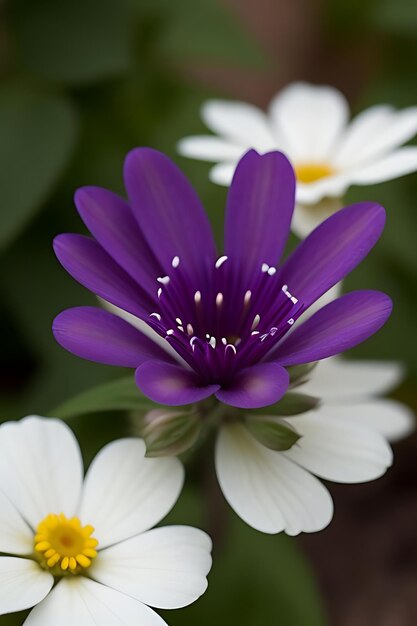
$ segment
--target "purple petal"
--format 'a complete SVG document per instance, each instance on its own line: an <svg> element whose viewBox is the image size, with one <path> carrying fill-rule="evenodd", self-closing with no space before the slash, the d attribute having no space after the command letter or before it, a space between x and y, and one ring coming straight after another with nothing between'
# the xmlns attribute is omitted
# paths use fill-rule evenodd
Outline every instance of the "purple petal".
<svg viewBox="0 0 417 626"><path fill-rule="evenodd" d="M156 287L156 279L161 273L161 269L147 243L136 221L128 204L121 198L112 192L98 187L85 187L78 190L75 195L75 203L82 219L94 237L109 255L139 284L148 291L154 294Z"/></svg>
<svg viewBox="0 0 417 626"><path fill-rule="evenodd" d="M326 358L347 350L362 342L381 328L391 314L392 303L389 297L383 293L376 291L364 290L349 293L328 304L297 328L268 356L286 366L311 362Z"/></svg>
<svg viewBox="0 0 417 626"><path fill-rule="evenodd" d="M288 387L289 381L289 376L287 371L280 365L271 361L270 363L261 363L245 369L238 373L231 386L226 389L223 388L216 392L216 397L222 402L239 408L248 409L263 407L277 402L285 393Z"/></svg>
<svg viewBox="0 0 417 626"><path fill-rule="evenodd" d="M177 256L190 268L206 267L206 261L213 262L216 254L214 241L208 219L199 199L186 177L169 158L157 151L147 148L138 148L131 151L126 158L124 172L125 183L133 211L141 229L154 253L167 273L172 270L171 265L173 258Z"/></svg>
<svg viewBox="0 0 417 626"><path fill-rule="evenodd" d="M293 169L287 158L281 152L271 152L262 156L252 149L240 161L235 172L228 196L225 226L225 254L238 261L241 266L260 269L262 264L276 265L281 256L289 234L295 199L295 178Z"/></svg>
<svg viewBox="0 0 417 626"><path fill-rule="evenodd" d="M367 202L349 206L339 211L326 220L319 226L301 243L284 264L281 273L282 281L306 308L310 305L335 284L344 278L368 253L375 244L380 236L385 222L385 210L378 204Z"/></svg>
<svg viewBox="0 0 417 626"><path fill-rule="evenodd" d="M175 406L195 403L210 396L219 389L219 385L200 386L197 374L178 365L169 364L159 361L148 361L140 366L136 372L136 383L145 395L157 403Z"/></svg>
<svg viewBox="0 0 417 626"><path fill-rule="evenodd" d="M97 242L89 237L73 234L64 234L56 237L54 241L54 250L60 262L72 277L92 292L115 305L139 317L146 318L154 310L153 301L133 280L120 266L116 264Z"/></svg>
<svg viewBox="0 0 417 626"><path fill-rule="evenodd" d="M148 337L120 318L106 311L93 307L77 307L64 311L55 318L53 325L53 331L55 338L60 345L70 352L82 358L93 361L110 365L136 368L145 361L154 358L171 360L168 354Z"/></svg>

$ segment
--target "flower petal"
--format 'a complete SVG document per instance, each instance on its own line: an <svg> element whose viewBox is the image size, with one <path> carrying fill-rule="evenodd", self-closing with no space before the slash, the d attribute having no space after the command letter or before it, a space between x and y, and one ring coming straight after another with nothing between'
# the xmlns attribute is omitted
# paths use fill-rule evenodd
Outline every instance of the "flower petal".
<svg viewBox="0 0 417 626"><path fill-rule="evenodd" d="M212 167L209 173L209 178L213 183L224 186L230 186L237 164L236 160L232 162L223 162L219 163Z"/></svg>
<svg viewBox="0 0 417 626"><path fill-rule="evenodd" d="M358 403L326 406L326 411L331 414L333 419L337 419L348 420L360 426L377 432L388 441L395 442L412 433L416 426L416 418L412 410L405 405L397 401L389 399L382 399Z"/></svg>
<svg viewBox="0 0 417 626"><path fill-rule="evenodd" d="M203 105L202 110L202 118L206 125L213 131L223 136L229 141L236 142L238 146L242 146L243 152L252 147L259 151L267 151L276 148L276 142L266 116L260 109L250 104L238 101L210 100Z"/></svg>
<svg viewBox="0 0 417 626"><path fill-rule="evenodd" d="M94 237L109 255L141 286L153 295L155 293L156 279L161 273L161 269L147 243L136 221L128 204L121 198L112 192L98 187L85 187L77 190L75 197L75 203L82 219Z"/></svg>
<svg viewBox="0 0 417 626"><path fill-rule="evenodd" d="M408 146L398 150L372 163L364 165L359 169L354 170L350 175L351 180L353 184L369 185L393 179L417 171L417 147Z"/></svg>
<svg viewBox="0 0 417 626"><path fill-rule="evenodd" d="M239 159L245 149L229 141L221 139L217 137L208 135L192 136L184 138L178 143L177 148L179 153L184 156L197 159L211 161L221 161L233 159Z"/></svg>
<svg viewBox="0 0 417 626"><path fill-rule="evenodd" d="M82 285L97 295L117 306L137 316L147 318L150 312L154 310L154 300L117 264L113 260L95 240L81 235L73 234L64 234L56 237L54 241L54 250L60 262L70 275Z"/></svg>
<svg viewBox="0 0 417 626"><path fill-rule="evenodd" d="M138 148L131 151L126 157L124 171L125 183L135 217L151 248L166 272L172 271L172 260L176 255L193 271L206 267L207 261L214 261L216 255L215 244L208 219L199 199L186 177L169 158L157 151L149 148Z"/></svg>
<svg viewBox="0 0 417 626"><path fill-rule="evenodd" d="M145 457L146 447L142 439L131 439L116 440L103 448L94 459L86 476L80 509L80 516L83 522L94 526L100 549L126 539L151 528L162 520L174 505L181 491L184 478L184 471L181 463L175 457L154 459Z"/></svg>
<svg viewBox="0 0 417 626"><path fill-rule="evenodd" d="M314 477L294 463L288 460L282 453L270 450L258 443L240 423L224 425L219 433L216 449L216 471L223 494L236 513L248 524L259 531L272 534L284 531L288 534L295 535L301 532L312 532L320 530L329 524L333 514L333 507L330 495L325 487Z"/></svg>
<svg viewBox="0 0 417 626"><path fill-rule="evenodd" d="M343 168L355 167L359 164L374 161L413 138L417 132L417 107L412 107L396 112L392 107L385 105L377 105L362 112L352 121L341 140L335 155L335 164Z"/></svg>
<svg viewBox="0 0 417 626"><path fill-rule="evenodd" d="M21 555L30 555L33 551L34 536L33 531L27 524L8 498L0 490L0 552L8 554Z"/></svg>
<svg viewBox="0 0 417 626"><path fill-rule="evenodd" d="M152 530L102 551L99 559L95 560L90 570L90 574L94 579L153 607L171 609L187 606L199 598L205 591L207 587L206 577L211 567L211 539L202 531L191 527L181 526L169 526Z"/></svg>
<svg viewBox="0 0 417 626"><path fill-rule="evenodd" d="M291 418L291 423L301 436L296 446L285 452L286 457L297 463L302 467L322 478L343 483L358 483L373 480L383 475L392 463L392 452L390 447L382 436L375 430L368 429L360 424L349 419L347 411L345 419L333 417L333 407L321 406L317 411ZM359 415L358 407L354 405L349 407L349 415Z"/></svg>
<svg viewBox="0 0 417 626"><path fill-rule="evenodd" d="M42 601L49 592L54 583L53 576L48 572L44 570L36 563L30 559L7 557L0 557L0 615L21 611L32 607Z"/></svg>
<svg viewBox="0 0 417 626"><path fill-rule="evenodd" d="M287 284L290 290L303 304L306 309L324 293L342 279L360 263L376 243L382 232L385 221L385 210L379 205L367 202L349 206L331 216L310 234L296 249L285 262L281 272L282 281Z"/></svg>
<svg viewBox="0 0 417 626"><path fill-rule="evenodd" d="M249 409L263 407L277 402L285 393L288 387L289 381L289 376L287 371L280 364L272 363L261 363L240 371L234 379L230 387L221 389L216 393L216 397L223 403L240 408L244 408Z"/></svg>
<svg viewBox="0 0 417 626"><path fill-rule="evenodd" d="M172 406L176 406L195 403L208 397L219 390L219 385L215 385L201 386L197 376L193 371L184 368L178 365L174 365L155 360L144 363L136 370L136 383L146 396L155 402Z"/></svg>
<svg viewBox="0 0 417 626"><path fill-rule="evenodd" d="M44 601L35 608L24 623L24 626L53 626L57 624L61 626L99 626L166 626L166 622L147 606L127 596L83 576L63 578Z"/></svg>
<svg viewBox="0 0 417 626"><path fill-rule="evenodd" d="M80 497L83 475L83 466L79 446L73 433L65 423L54 419L31 416L17 422L7 422L0 426L0 488L34 530L49 513L63 513L70 518L76 513Z"/></svg>
<svg viewBox="0 0 417 626"><path fill-rule="evenodd" d="M295 199L295 174L288 160L282 153L272 152L261 156L252 149L242 158L237 167L228 196L225 224L225 254L238 264L242 271L260 270L262 264L276 265L281 256L289 234Z"/></svg>
<svg viewBox="0 0 417 626"><path fill-rule="evenodd" d="M55 319L53 325L53 331L55 338L60 345L70 352L84 359L111 365L136 368L142 363L152 358L156 358L170 360L170 356L158 345L130 324L119 317L107 311L94 307L77 307L63 311Z"/></svg>
<svg viewBox="0 0 417 626"><path fill-rule="evenodd" d="M271 103L270 110L272 121L279 135L284 135L287 145L288 154L293 162L307 162L324 160L330 157L331 153L346 124L348 116L348 106L345 98L340 92L331 87L313 85L301 82L292 84L280 92Z"/></svg>
<svg viewBox="0 0 417 626"><path fill-rule="evenodd" d="M384 325L391 313L392 303L389 297L381 292L366 290L349 293L328 304L301 325L289 336L270 354L270 358L279 362L284 365L290 365L313 362L347 350L362 342L376 332Z"/></svg>
<svg viewBox="0 0 417 626"><path fill-rule="evenodd" d="M303 385L303 393L322 398L327 402L331 401L356 400L388 393L400 383L404 376L404 369L400 363L377 361L347 360L342 358L334 357L322 361L318 364L312 373L309 381Z"/></svg>

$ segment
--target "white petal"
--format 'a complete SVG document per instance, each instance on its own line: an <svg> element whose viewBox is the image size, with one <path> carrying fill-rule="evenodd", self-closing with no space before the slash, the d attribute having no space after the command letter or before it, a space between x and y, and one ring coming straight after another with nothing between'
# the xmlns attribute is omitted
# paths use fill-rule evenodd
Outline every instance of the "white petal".
<svg viewBox="0 0 417 626"><path fill-rule="evenodd" d="M329 290L325 293L306 310L297 320L291 329L289 334L299 325L303 323L319 310L334 300L341 296L342 292L342 282L340 282L335 285ZM324 362L325 361L320 361L320 364ZM317 369L318 365L315 369Z"/></svg>
<svg viewBox="0 0 417 626"><path fill-rule="evenodd" d="M283 135L286 140L288 152L294 162L298 163L328 160L335 145L346 123L348 116L348 106L346 100L342 94L332 87L311 85L306 83L295 83L290 85L278 94L270 105L270 114L274 125L279 135Z"/></svg>
<svg viewBox="0 0 417 626"><path fill-rule="evenodd" d="M376 161L369 164L364 164L361 169L355 169L350 175L352 184L357 184L368 185L390 180L417 171L417 147L404 147Z"/></svg>
<svg viewBox="0 0 417 626"><path fill-rule="evenodd" d="M332 357L319 362L313 371L310 379L302 388L302 392L322 398L326 401L341 401L348 400L352 402L361 399L388 393L400 383L404 375L404 370L401 363L377 361L358 361L348 360L338 357Z"/></svg>
<svg viewBox="0 0 417 626"><path fill-rule="evenodd" d="M236 167L237 162L226 162L215 165L209 172L209 177L212 182L216 184L224 186L228 186L231 184Z"/></svg>
<svg viewBox="0 0 417 626"><path fill-rule="evenodd" d="M132 439L117 440L104 447L93 461L86 476L80 511L80 516L84 524L93 524L100 549L149 529L160 521L170 510L177 500L182 488L184 477L183 467L179 460L173 457L161 458L145 458L146 446L142 439Z"/></svg>
<svg viewBox="0 0 417 626"><path fill-rule="evenodd" d="M212 100L205 103L202 108L202 117L206 125L214 132L219 134L227 139L237 143L237 145L246 150L253 148L259 151L267 151L276 148L276 143L272 134L266 115L259 109L251 104L235 101Z"/></svg>
<svg viewBox="0 0 417 626"><path fill-rule="evenodd" d="M28 555L33 552L34 534L10 501L1 491L0 493L0 552L18 555Z"/></svg>
<svg viewBox="0 0 417 626"><path fill-rule="evenodd" d="M413 107L396 112L391 106L379 105L365 110L354 119L348 128L335 155L335 164L343 168L353 167L360 163L373 162L381 156L400 146L414 137L417 132L417 107Z"/></svg>
<svg viewBox="0 0 417 626"><path fill-rule="evenodd" d="M0 557L0 615L16 612L30 608L42 601L51 589L54 582L53 576L44 570L36 563L29 559L9 557Z"/></svg>
<svg viewBox="0 0 417 626"><path fill-rule="evenodd" d="M166 622L147 606L125 595L82 576L63 578L43 602L34 609L24 623L25 626L166 626Z"/></svg>
<svg viewBox="0 0 417 626"><path fill-rule="evenodd" d="M18 422L7 422L0 427L0 488L8 497L22 515L34 529L49 513L62 513L72 517L76 512L80 497L83 469L81 456L77 440L68 426L59 420L30 416Z"/></svg>
<svg viewBox="0 0 417 626"><path fill-rule="evenodd" d="M90 572L93 578L138 600L156 608L179 608L189 605L204 593L207 587L206 577L211 567L211 540L202 530L184 526L169 526L152 530L102 551L94 562Z"/></svg>
<svg viewBox="0 0 417 626"><path fill-rule="evenodd" d="M295 535L301 532L314 532L322 529L330 522L333 512L332 500L326 488L313 476L287 459L283 454L267 449L256 441L240 423L222 426L218 439L216 449L216 471L221 488L229 504L244 521L255 529L268 533L277 533L285 530L286 534Z"/></svg>
<svg viewBox="0 0 417 626"><path fill-rule="evenodd" d="M210 161L225 161L239 159L243 152L242 147L214 136L198 136L186 137L178 142L177 149L180 154L187 157Z"/></svg>
<svg viewBox="0 0 417 626"><path fill-rule="evenodd" d="M347 172L340 172L331 176L322 178L310 183L306 183L298 182L296 192L296 199L298 204L312 206L313 212L317 204L328 198L333 199L338 199L342 198L351 184L351 175ZM320 218L320 206L318 212ZM326 215L321 216L324 220Z"/></svg>
<svg viewBox="0 0 417 626"><path fill-rule="evenodd" d="M342 208L343 204L341 197L338 196L334 197L325 197L320 201L315 204L296 204L291 225L292 230L301 240L305 238L318 226L329 217Z"/></svg>
<svg viewBox="0 0 417 626"><path fill-rule="evenodd" d="M359 426L363 426L379 433L390 442L395 442L407 436L415 429L416 423L415 415L411 409L403 404L397 401L389 399L383 399L379 400L373 400L356 404L326 407L326 411L331 413L335 419L342 419L352 421Z"/></svg>
<svg viewBox="0 0 417 626"><path fill-rule="evenodd" d="M385 440L379 433L361 426L350 419L337 419L332 408L324 406L313 412L291 418L291 423L302 436L295 446L285 453L287 457L318 476L322 478L343 483L359 483L375 479L381 476L392 463L392 452ZM357 411L357 407L351 406L347 412L352 415Z"/></svg>

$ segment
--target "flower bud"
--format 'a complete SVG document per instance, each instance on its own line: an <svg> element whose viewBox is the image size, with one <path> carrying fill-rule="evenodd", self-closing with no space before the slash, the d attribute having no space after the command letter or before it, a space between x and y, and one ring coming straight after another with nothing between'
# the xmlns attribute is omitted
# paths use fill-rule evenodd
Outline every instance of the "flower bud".
<svg viewBox="0 0 417 626"><path fill-rule="evenodd" d="M144 417L143 427L141 435L145 441L147 449L146 456L150 457L171 456L177 456L189 449L196 441L200 433L201 425L201 421L197 414L191 411L172 411L168 409L155 409L148 412Z"/></svg>
<svg viewBox="0 0 417 626"><path fill-rule="evenodd" d="M282 451L289 450L298 440L300 436L292 426L286 421L278 417L263 415L247 415L245 418L245 425L254 438L261 444L270 449L277 451Z"/></svg>

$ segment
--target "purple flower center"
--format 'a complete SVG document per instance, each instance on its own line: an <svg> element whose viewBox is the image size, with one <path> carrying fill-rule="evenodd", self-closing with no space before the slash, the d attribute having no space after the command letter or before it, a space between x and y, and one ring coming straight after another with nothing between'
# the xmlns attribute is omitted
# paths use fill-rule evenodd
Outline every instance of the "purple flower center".
<svg viewBox="0 0 417 626"><path fill-rule="evenodd" d="M158 277L158 310L150 313L148 324L170 343L177 352L200 377L205 383L227 385L233 378L237 370L259 362L288 331L303 311L303 306L282 281L278 270L264 263L250 276L240 271L238 265L226 256L219 257L214 266L207 266L196 281L195 272L189 273L178 255L172 259L170 275ZM245 285L242 279L243 275L247 276Z"/></svg>

